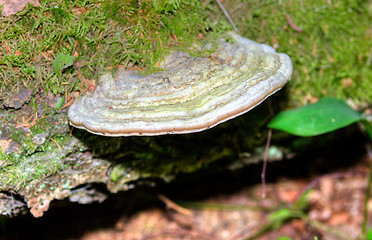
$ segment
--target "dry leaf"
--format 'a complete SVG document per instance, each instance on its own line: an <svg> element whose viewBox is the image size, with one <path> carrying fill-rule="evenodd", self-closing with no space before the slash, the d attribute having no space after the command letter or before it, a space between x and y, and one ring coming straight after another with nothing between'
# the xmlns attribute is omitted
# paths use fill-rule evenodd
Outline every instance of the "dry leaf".
<svg viewBox="0 0 372 240"><path fill-rule="evenodd" d="M0 140L0 148L3 154L5 154L5 152L9 147L12 140Z"/></svg>
<svg viewBox="0 0 372 240"><path fill-rule="evenodd" d="M40 3L37 1L39 0L0 0L0 5L4 5L2 13L2 16L9 16L13 14L15 14L19 12L24 8L27 3L32 3L35 7L40 6Z"/></svg>

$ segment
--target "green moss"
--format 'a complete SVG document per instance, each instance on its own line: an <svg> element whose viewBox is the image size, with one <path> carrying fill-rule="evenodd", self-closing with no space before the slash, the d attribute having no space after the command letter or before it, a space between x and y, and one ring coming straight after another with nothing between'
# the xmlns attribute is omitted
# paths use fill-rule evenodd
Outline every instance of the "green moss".
<svg viewBox="0 0 372 240"><path fill-rule="evenodd" d="M81 91L86 87L87 79L97 78L101 73L118 65L137 65L149 73L154 70L151 66L172 48L188 50L190 45L205 37L212 28L218 29L217 25L209 21L203 6L199 0L152 1L148 0L130 1L109 0L105 1L59 1L47 0L41 2L40 8L28 7L16 16L0 17L0 74L0 100L12 99L22 85L32 90L31 111L4 111L0 112L2 122L0 127L8 132L0 136L6 139L11 139L16 146L9 155L1 153L0 184L6 188L17 188L35 180L45 178L64 168L64 158L77 149L83 151L87 148L82 144L75 145L76 139L69 136L66 116L57 112L52 108L60 109L64 96L54 105L43 107L43 118L39 118L34 124L23 127L18 126L23 122L22 117L36 113L38 104L45 104L39 98L38 92L44 91L63 96L65 92ZM98 148L92 149L96 153L106 155L115 152L115 160L131 152L120 153L116 146L121 148L126 141L115 143L115 141L102 141ZM57 56L73 56L75 65L71 66L71 62L56 62ZM146 156L159 156L150 152ZM132 167L141 167L137 164L132 163ZM148 142L141 142L139 148ZM62 146L62 152L58 146Z"/></svg>
<svg viewBox="0 0 372 240"><path fill-rule="evenodd" d="M294 70L292 81L288 84L289 96L293 105L302 105L324 96L331 96L343 99L352 99L357 103L370 103L372 98L372 92L365 89L372 89L372 67L367 65L367 60L370 56L371 46L371 38L372 6L371 1L360 0L356 1L351 0L326 2L321 0L313 1L253 1L231 0L223 3L243 35L256 41L276 47L277 51L288 54L293 62ZM226 20L217 5L210 1L210 11L211 18ZM290 17L294 24L301 28L302 32L295 31L289 24L286 18L287 13Z"/></svg>
<svg viewBox="0 0 372 240"><path fill-rule="evenodd" d="M116 0L97 1L60 1L46 0L37 8L30 7L23 11L21 16L1 17L0 44L0 92L3 99L9 97L23 84L37 92L41 87L56 94L64 92L67 84L68 91L82 90L86 83L85 79L97 78L100 73L117 65L137 64L141 67L151 66L163 56L171 47L188 48L192 42L197 42L198 34L215 33L232 29L216 3L210 0L203 3L195 0L120 1ZM372 72L367 63L370 52L371 32L370 27L372 7L370 1L344 1L328 3L319 0L310 2L294 1L253 1L231 0L223 3L243 35L257 41L276 46L278 51L287 53L292 58L294 65L294 72L290 95L297 102L305 103L323 96L331 96L365 102L372 98L372 91L360 91L360 89L370 89ZM64 69L60 78L52 70L52 65L55 58L60 53L76 56L75 66ZM286 19L286 13L290 16L295 24L302 28L303 32L298 32L291 28ZM150 67L145 73L153 71Z"/></svg>
<svg viewBox="0 0 372 240"><path fill-rule="evenodd" d="M5 44L0 44L0 91L2 98L10 97L21 85L25 85L35 92L42 88L55 94L64 92L67 84L69 91L81 90L86 84L85 79L95 78L104 71L118 65L136 64L142 67L152 66L156 62L172 47L189 47L192 42L198 41L198 34L206 35L206 32L212 28L212 23L208 20L203 6L200 1L192 0L152 1L148 0L132 1L109 0L103 1L94 0L90 1L59 1L47 0L42 2L40 7L27 9L19 16L1 17L0 41ZM74 67L69 67L63 70L61 76L53 71L52 66L54 60L60 53L76 57Z"/></svg>
<svg viewBox="0 0 372 240"><path fill-rule="evenodd" d="M46 139L42 149L32 149L36 144L31 141L23 140L24 145L29 145L24 147L28 154L20 153L16 153L6 154L0 153L0 159L2 159L0 170L0 185L10 187L16 189L25 186L31 181L45 178L53 174L66 167L65 157L73 151L74 140L72 137L55 135L52 139L55 141L52 141L51 138ZM64 146L61 150L57 145ZM31 149L35 151L30 154Z"/></svg>
<svg viewBox="0 0 372 240"><path fill-rule="evenodd" d="M39 152L32 155L31 157L21 156L15 154L6 155L5 159L11 163L4 166L0 169L0 173L2 177L0 180L0 184L16 190L27 185L30 181L35 180L42 179L55 173L59 170L63 168L64 165L60 158L60 153L56 152L50 153Z"/></svg>
<svg viewBox="0 0 372 240"><path fill-rule="evenodd" d="M10 97L22 84L32 89L34 94L42 89L58 94L84 89L87 79L96 78L100 73L117 65L136 64L141 67L148 67L147 73L153 71L150 66L160 59L171 48L186 50L193 44L199 44L198 35L209 36L213 39L231 28L215 1L177 0L103 1L58 1L45 0L40 7L26 9L22 17L16 16L1 18L0 43L0 89L2 98ZM18 143L18 149L10 154L0 153L0 186L17 187L51 175L66 167L66 156L88 150L117 166L112 173L111 180L117 181L131 170L149 176L167 176L183 172L192 172L227 159L239 159L238 155L263 143L264 128L270 114L256 109L245 116L205 132L195 134L146 138L108 138L97 136L78 130L73 131L75 138L70 136L65 114L57 112L52 108L45 107L43 115L48 117L41 119L26 132L16 126L20 121L15 112L1 110L1 131L12 133L11 139ZM223 3L243 35L256 41L274 46L278 52L287 53L292 59L294 66L293 78L287 89L293 105L303 104L321 96L332 96L364 102L370 102L372 91L365 91L372 88L372 69L366 65L371 46L371 4L366 1L339 1L328 4L323 1L245 1L231 0ZM52 68L54 60L60 53L76 57L74 66L64 68L59 78ZM304 30L298 33L288 25L286 14L290 14L292 21ZM38 101L32 98L31 103L32 112L36 112ZM62 148L62 152L51 139L57 142ZM34 138L41 137L45 141L38 141ZM13 121L13 127L6 124Z"/></svg>
<svg viewBox="0 0 372 240"><path fill-rule="evenodd" d="M0 185L6 189L11 188L18 189L26 185L31 181L45 178L57 172L65 167L65 157L73 151L75 147L79 147L75 138L68 135L67 117L61 114L47 115L48 111L45 111L47 117L39 118L34 121L34 117L24 123L18 119L25 119L18 116L20 112L14 111L15 112L0 110L0 126L1 132L0 139L4 141L10 141L9 151L5 152L6 149L0 153Z"/></svg>

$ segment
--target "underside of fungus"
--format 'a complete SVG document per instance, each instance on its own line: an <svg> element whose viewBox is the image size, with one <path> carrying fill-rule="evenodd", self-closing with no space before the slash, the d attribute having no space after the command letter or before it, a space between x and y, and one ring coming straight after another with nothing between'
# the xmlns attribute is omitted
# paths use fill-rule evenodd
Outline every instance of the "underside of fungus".
<svg viewBox="0 0 372 240"><path fill-rule="evenodd" d="M266 45L257 43L232 33L235 43L221 42L219 48L208 57L194 57L182 52L174 52L163 60L159 65L164 71L145 76L139 76L133 71L119 70L114 76L110 73L101 77L95 91L78 98L70 108L68 114L71 125L77 128L81 128L95 134L110 136L143 136L197 132L208 129L228 120L246 113L278 90L290 79L292 72L292 64L290 59L286 54L276 53L274 49Z"/></svg>

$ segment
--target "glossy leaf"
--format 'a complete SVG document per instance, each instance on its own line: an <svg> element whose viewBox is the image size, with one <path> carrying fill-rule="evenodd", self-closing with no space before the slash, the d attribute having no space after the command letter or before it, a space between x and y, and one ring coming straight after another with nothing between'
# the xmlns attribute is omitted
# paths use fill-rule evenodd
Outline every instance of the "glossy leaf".
<svg viewBox="0 0 372 240"><path fill-rule="evenodd" d="M366 238L368 240L372 240L372 228L370 228L367 233Z"/></svg>
<svg viewBox="0 0 372 240"><path fill-rule="evenodd" d="M332 98L323 98L317 102L303 107L279 113L267 126L271 128L284 131L292 134L305 137L318 135L336 130L344 127L361 120L364 120L360 113L354 110L347 104L340 100ZM370 124L362 122L369 128Z"/></svg>

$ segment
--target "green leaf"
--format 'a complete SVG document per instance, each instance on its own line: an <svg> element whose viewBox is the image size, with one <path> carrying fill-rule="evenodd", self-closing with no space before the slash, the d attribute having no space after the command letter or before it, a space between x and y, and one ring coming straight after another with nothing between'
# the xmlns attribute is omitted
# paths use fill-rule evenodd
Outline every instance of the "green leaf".
<svg viewBox="0 0 372 240"><path fill-rule="evenodd" d="M305 193L301 194L299 198L297 200L293 205L295 208L295 209L304 211L307 207L308 205L308 201L310 193L310 190L307 190Z"/></svg>
<svg viewBox="0 0 372 240"><path fill-rule="evenodd" d="M361 122L364 126L366 130L366 131L368 134L371 140L372 140L372 124L365 119L364 118Z"/></svg>
<svg viewBox="0 0 372 240"><path fill-rule="evenodd" d="M70 55L66 54L60 53L55 59L53 63L53 69L55 73L59 76L63 69L64 69L72 65L74 60L74 57Z"/></svg>
<svg viewBox="0 0 372 240"><path fill-rule="evenodd" d="M64 101L64 97L60 97L55 104L55 110L59 111L58 110L63 106Z"/></svg>
<svg viewBox="0 0 372 240"><path fill-rule="evenodd" d="M282 237L277 238L276 240L293 240L289 237L282 236Z"/></svg>
<svg viewBox="0 0 372 240"><path fill-rule="evenodd" d="M332 98L323 98L317 102L303 107L279 113L268 125L268 127L279 130L285 131L294 135L305 137L318 135L336 130L344 127L363 119L359 112L354 110L344 102L340 100Z"/></svg>
<svg viewBox="0 0 372 240"><path fill-rule="evenodd" d="M302 211L290 209L288 208L283 208L269 214L268 216L268 220L270 221L272 228L277 229L279 229L284 223L290 219L295 218L300 218L304 216L305 215Z"/></svg>
<svg viewBox="0 0 372 240"><path fill-rule="evenodd" d="M370 228L367 233L366 238L368 240L372 240L372 228Z"/></svg>
<svg viewBox="0 0 372 240"><path fill-rule="evenodd" d="M275 222L283 222L293 217L294 217L293 212L292 210L287 208L283 208L269 214L268 217L269 220Z"/></svg>

